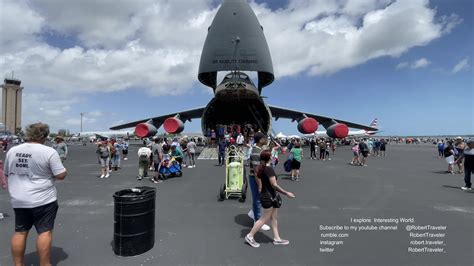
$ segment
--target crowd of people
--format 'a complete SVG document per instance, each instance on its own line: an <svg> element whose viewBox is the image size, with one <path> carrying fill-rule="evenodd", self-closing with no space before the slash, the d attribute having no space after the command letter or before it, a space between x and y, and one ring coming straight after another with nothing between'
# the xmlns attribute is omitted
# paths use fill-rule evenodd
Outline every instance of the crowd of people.
<svg viewBox="0 0 474 266"><path fill-rule="evenodd" d="M196 157L197 145L195 139L184 137L180 139L176 138L172 139L157 137L153 137L151 142L147 142L145 141L143 146L138 151L139 163L139 167L137 179L141 180L148 175L148 170L153 171L154 175L149 179L155 183L161 183L165 179L161 170L164 168L169 169L173 167L180 169L183 167L192 168L196 168Z"/></svg>
<svg viewBox="0 0 474 266"><path fill-rule="evenodd" d="M97 144L96 154L97 156L98 162L101 166L101 174L98 178L108 178L113 171L118 171L121 167L121 160L128 160L128 150L129 144L127 140L123 139L117 140L113 138L109 140L99 141L95 144Z"/></svg>
<svg viewBox="0 0 474 266"><path fill-rule="evenodd" d="M5 164L0 159L0 181L2 188L9 190L15 214L15 232L12 237L11 246L14 264L23 265L24 252L29 230L34 225L38 233L37 242L37 250L42 264L49 266L53 227L58 208L56 190L53 180L63 180L68 174L63 164L68 158L68 147L63 136L56 136L52 147L44 145L50 132L47 124L38 123L30 125L26 128L27 142L12 146L6 155ZM289 166L292 181L300 181L300 169L304 156L303 141L296 139L277 141L258 131L244 134L233 127L230 134L225 129L222 135L215 144L219 155L219 164L224 165L226 150L231 144L246 151L250 169L248 179L252 195L252 208L247 214L254 222L253 227L245 237L246 242L253 247L260 247L254 238L258 230L273 230L273 245L288 245L290 241L281 238L278 226L278 213L282 203L280 194L294 199L294 194L282 188L278 183L278 177L274 169L278 164L278 158L281 153L288 153L285 165ZM182 167L196 168L197 145L194 138L166 138L154 137L138 149L138 181L146 177L149 171L154 172L150 179L154 183L161 183L160 169L172 167L175 163ZM471 175L474 171L474 140L465 140L459 137L454 139L428 139L436 145L438 157L445 159L448 165L448 172L452 174L464 174L465 186L460 187L464 190L472 190ZM125 139L97 141L96 155L101 168L100 178L109 178L111 172L120 170L122 159L127 160L129 144ZM364 138L350 140L353 158L350 164L363 166L367 165L366 159L370 156L385 156L386 147L391 141L390 139ZM315 138L308 140L310 153L308 159L326 161L336 153L337 142L329 139ZM29 177L34 177L34 183Z"/></svg>

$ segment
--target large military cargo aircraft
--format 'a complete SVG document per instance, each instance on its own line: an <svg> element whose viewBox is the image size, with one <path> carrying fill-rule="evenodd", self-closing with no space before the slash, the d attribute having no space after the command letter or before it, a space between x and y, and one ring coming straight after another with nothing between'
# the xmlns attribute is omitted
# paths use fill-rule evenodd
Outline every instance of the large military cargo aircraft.
<svg viewBox="0 0 474 266"><path fill-rule="evenodd" d="M216 130L219 125L255 125L258 129L267 134L271 133L272 119L284 118L296 121L298 130L303 134L315 133L320 123L325 128L328 136L334 138L345 138L349 132L349 127L370 131L374 131L378 129L342 120L274 106L266 104L261 95L262 89L274 82L273 66L269 50L262 27L252 9L245 0L225 0L219 9L208 31L201 56L199 68L198 78L201 83L213 89L215 97L204 107L154 117L112 127L112 130L135 127L135 135L139 137L149 137L155 135L162 124L165 131L172 134L181 133L184 129L184 122L197 118L201 118L201 126L204 134L208 133L211 129ZM222 81L217 85L217 74L221 71L228 71ZM254 83L245 71L257 73L258 83Z"/></svg>

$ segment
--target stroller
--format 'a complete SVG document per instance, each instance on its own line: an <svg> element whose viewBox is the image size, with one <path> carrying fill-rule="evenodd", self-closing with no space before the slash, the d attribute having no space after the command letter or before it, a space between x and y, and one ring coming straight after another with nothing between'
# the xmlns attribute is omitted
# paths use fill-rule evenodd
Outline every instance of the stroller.
<svg viewBox="0 0 474 266"><path fill-rule="evenodd" d="M168 167L167 165L169 164L166 162L162 163L159 169L159 175L162 180L165 180L169 178L170 177L181 177L182 175L182 170L181 165L180 163L176 161L172 161L170 166Z"/></svg>

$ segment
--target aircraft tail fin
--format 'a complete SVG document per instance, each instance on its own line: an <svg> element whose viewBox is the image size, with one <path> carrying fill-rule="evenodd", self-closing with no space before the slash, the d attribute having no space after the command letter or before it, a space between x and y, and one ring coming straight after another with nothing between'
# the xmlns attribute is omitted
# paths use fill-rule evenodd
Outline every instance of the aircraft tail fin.
<svg viewBox="0 0 474 266"><path fill-rule="evenodd" d="M378 119L376 118L371 122L370 127L377 128L379 127L377 127Z"/></svg>

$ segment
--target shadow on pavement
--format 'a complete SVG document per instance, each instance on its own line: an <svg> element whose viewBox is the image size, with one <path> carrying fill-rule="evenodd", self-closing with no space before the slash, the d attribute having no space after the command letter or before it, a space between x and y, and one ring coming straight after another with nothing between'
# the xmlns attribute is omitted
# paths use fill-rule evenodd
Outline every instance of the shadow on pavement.
<svg viewBox="0 0 474 266"><path fill-rule="evenodd" d="M444 185L443 186L443 187L457 189L457 190L461 190L462 189L458 186ZM469 190L467 190L463 192L474 193L474 191L472 190L468 191Z"/></svg>
<svg viewBox="0 0 474 266"><path fill-rule="evenodd" d="M250 232L250 230L253 226L253 220L248 217L248 215L244 214L240 214L234 217L234 219L235 223L245 227L247 227L241 230L241 238L244 239L246 235ZM254 237L257 242L262 243L272 243L273 241L272 237L267 236L267 233L272 234L271 230L266 233L259 231Z"/></svg>
<svg viewBox="0 0 474 266"><path fill-rule="evenodd" d="M61 248L53 246L51 249L51 261L52 265L57 265L62 261L66 260L68 258L68 254ZM39 258L36 251L35 251L25 255L24 262L25 265L39 265Z"/></svg>
<svg viewBox="0 0 474 266"><path fill-rule="evenodd" d="M430 171L433 173L446 175L450 173L449 172L445 170L441 171Z"/></svg>
<svg viewBox="0 0 474 266"><path fill-rule="evenodd" d="M236 224L238 224L245 227L250 228L253 226L253 220L246 214L240 214L236 216L235 216L234 220Z"/></svg>

